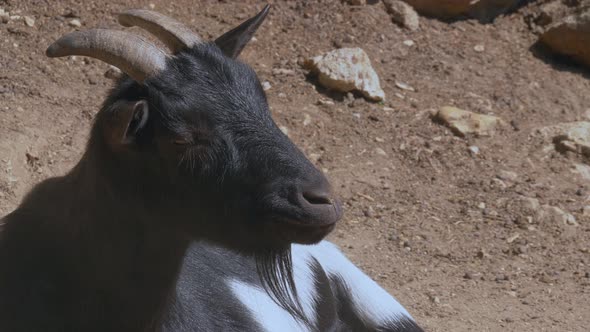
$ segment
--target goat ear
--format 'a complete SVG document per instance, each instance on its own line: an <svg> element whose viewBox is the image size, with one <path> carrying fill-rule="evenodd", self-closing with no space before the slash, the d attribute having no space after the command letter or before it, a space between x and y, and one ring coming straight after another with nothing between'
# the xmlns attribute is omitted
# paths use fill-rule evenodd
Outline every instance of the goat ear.
<svg viewBox="0 0 590 332"><path fill-rule="evenodd" d="M243 49L250 40L261 25L269 12L270 6L267 4L262 10L261 12L245 21L238 26L220 36L215 40L215 44L221 49L226 56L233 58L237 58Z"/></svg>
<svg viewBox="0 0 590 332"><path fill-rule="evenodd" d="M134 142L137 136L147 123L149 115L149 110L147 101L143 100L138 101L122 101L116 106L116 110L106 127L106 135L110 143L115 146L128 145Z"/></svg>

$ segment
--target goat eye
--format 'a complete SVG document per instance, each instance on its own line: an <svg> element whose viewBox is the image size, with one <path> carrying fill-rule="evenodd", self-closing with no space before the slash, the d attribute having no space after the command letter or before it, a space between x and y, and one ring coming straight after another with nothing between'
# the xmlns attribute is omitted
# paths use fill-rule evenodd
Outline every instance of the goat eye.
<svg viewBox="0 0 590 332"><path fill-rule="evenodd" d="M184 139L175 139L172 141L174 145L188 145L189 143L190 142Z"/></svg>

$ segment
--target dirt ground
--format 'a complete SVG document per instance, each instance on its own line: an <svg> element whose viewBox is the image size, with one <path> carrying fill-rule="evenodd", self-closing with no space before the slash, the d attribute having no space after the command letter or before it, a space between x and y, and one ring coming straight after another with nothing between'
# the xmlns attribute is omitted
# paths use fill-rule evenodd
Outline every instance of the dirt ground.
<svg viewBox="0 0 590 332"><path fill-rule="evenodd" d="M394 25L380 2L365 6L351 6L336 0L274 1L271 15L242 56L272 88L267 91L274 118L315 163L329 175L345 204L345 218L331 237L360 266L399 299L427 331L587 331L590 324L590 219L581 212L590 199L589 181L574 171L574 165L589 162L576 155L554 152L551 141L537 135L537 128L583 119L590 106L589 71L550 56L532 46L537 39L525 22L524 13L538 4L533 3L486 26L472 20L447 23L422 17L420 30L411 33ZM93 117L113 81L103 77L108 65L86 58L51 59L44 57L45 48L59 36L75 29L69 22L78 17L83 27L116 27L115 13L130 7L153 8L185 22L204 37L214 37L262 8L263 1L236 1L156 0L146 1L0 0L0 7L13 14L35 18L31 28L21 18L0 24L0 216L12 210L31 186L47 177L65 173L81 156ZM306 57L320 54L338 47L362 47L369 55L388 99L385 103L373 103L327 92L316 86L299 64ZM499 116L511 124L493 137L460 138L430 119L430 111L448 105ZM574 214L579 225L574 227L525 219L522 197L531 197ZM400 82L410 85L415 91L402 90L395 85ZM478 146L479 154L470 153L469 146ZM507 177L504 170L516 173Z"/></svg>

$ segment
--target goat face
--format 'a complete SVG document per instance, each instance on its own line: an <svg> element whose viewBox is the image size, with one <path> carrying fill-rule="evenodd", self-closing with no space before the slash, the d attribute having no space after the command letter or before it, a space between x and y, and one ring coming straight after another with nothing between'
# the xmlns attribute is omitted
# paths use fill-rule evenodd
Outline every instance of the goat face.
<svg viewBox="0 0 590 332"><path fill-rule="evenodd" d="M171 218L196 237L207 239L244 250L260 248L284 248L293 243L316 243L327 235L341 217L341 207L333 195L328 181L278 128L271 117L264 92L254 71L248 66L235 59L269 11L267 6L262 12L210 43L201 42L199 37L176 31L175 39L162 40L175 51L173 56L162 56L153 45L142 44L120 55L121 44L129 43L130 34L117 39L114 31L92 31L95 35L67 42L68 34L48 49L48 56L79 54L94 56L118 65L130 76L120 81L107 100L99 115L94 129L107 150L116 173L128 169L136 175L148 178L153 185L139 195L155 195L161 199L156 204L167 209ZM126 25L140 25L159 37L180 24L167 25L162 15L146 11L131 11L120 15L120 22ZM80 40L85 42L93 36L104 41L84 46L86 50L101 47L110 42L119 44L95 54L81 52ZM147 59L136 50L155 55Z"/></svg>
<svg viewBox="0 0 590 332"><path fill-rule="evenodd" d="M225 238L228 232L235 232L240 238L253 240L257 243L313 243L322 239L332 228L341 215L339 203L333 198L328 181L278 128L271 117L264 92L257 77L250 67L226 56L214 44L205 44L181 53L168 63L168 69L152 79L146 81L149 115L146 124L154 127L150 136L140 138L140 144L154 144L156 153L166 162L166 172L183 206L193 211L192 215L214 225L198 225L197 230L201 233L204 227L224 232L220 237Z"/></svg>

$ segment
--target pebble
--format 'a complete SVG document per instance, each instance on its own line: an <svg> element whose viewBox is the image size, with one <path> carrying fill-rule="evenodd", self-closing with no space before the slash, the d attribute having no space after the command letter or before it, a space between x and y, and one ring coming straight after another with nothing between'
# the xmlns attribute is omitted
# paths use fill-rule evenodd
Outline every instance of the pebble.
<svg viewBox="0 0 590 332"><path fill-rule="evenodd" d="M479 44L474 46L474 50L477 52L481 52L480 53L485 51L485 49L484 45Z"/></svg>
<svg viewBox="0 0 590 332"><path fill-rule="evenodd" d="M288 136L289 135L289 131L287 127L283 126L279 126L279 128L284 134Z"/></svg>
<svg viewBox="0 0 590 332"><path fill-rule="evenodd" d="M387 153L381 148L377 147L376 149L375 147L375 151L378 155L387 156Z"/></svg>
<svg viewBox="0 0 590 332"><path fill-rule="evenodd" d="M509 181L513 182L517 180L518 176L518 174L512 171L502 170L500 170L496 176L500 179L505 181Z"/></svg>
<svg viewBox="0 0 590 332"><path fill-rule="evenodd" d="M304 114L303 126L308 126L311 122L312 121L310 115L306 114Z"/></svg>
<svg viewBox="0 0 590 332"><path fill-rule="evenodd" d="M35 19L31 16L24 16L24 21L27 26L32 27L33 27L35 23Z"/></svg>
<svg viewBox="0 0 590 332"><path fill-rule="evenodd" d="M120 78L122 75L122 73L120 69L116 67L112 66L110 66L110 68L104 73L104 77L106 78L115 80Z"/></svg>
<svg viewBox="0 0 590 332"><path fill-rule="evenodd" d="M296 74L295 73L295 71L290 69L280 68L276 68L272 70L272 73L274 76L283 75L287 76Z"/></svg>
<svg viewBox="0 0 590 332"><path fill-rule="evenodd" d="M396 82L395 84L398 88L403 90L408 91L414 92L415 90L414 88L407 84L402 82Z"/></svg>
<svg viewBox="0 0 590 332"><path fill-rule="evenodd" d="M507 275L503 274L499 274L495 277L495 281L497 282L501 282L509 280L509 277Z"/></svg>
<svg viewBox="0 0 590 332"><path fill-rule="evenodd" d="M409 47L416 45L414 44L416 43L412 40L407 40L403 41L403 44Z"/></svg>
<svg viewBox="0 0 590 332"><path fill-rule="evenodd" d="M271 86L270 82L266 81L263 81L262 83L262 87L264 91L266 91L270 90L272 86Z"/></svg>
<svg viewBox="0 0 590 332"><path fill-rule="evenodd" d="M469 146L469 148L468 148L471 154L472 153L474 155L478 155L480 152L480 148L476 146Z"/></svg>
<svg viewBox="0 0 590 332"><path fill-rule="evenodd" d="M72 27L79 28L83 25L82 24L80 20L76 18L77 19L73 19L68 22L68 26L69 25Z"/></svg>

